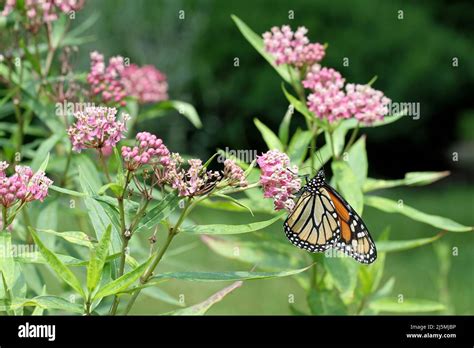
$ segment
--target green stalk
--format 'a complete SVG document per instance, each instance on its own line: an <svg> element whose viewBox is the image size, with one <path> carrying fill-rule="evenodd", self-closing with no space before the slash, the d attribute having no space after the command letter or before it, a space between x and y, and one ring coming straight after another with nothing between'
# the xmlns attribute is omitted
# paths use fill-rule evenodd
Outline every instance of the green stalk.
<svg viewBox="0 0 474 348"><path fill-rule="evenodd" d="M354 128L351 134L351 136L348 142L343 151L343 153L347 152L353 144L357 136L359 129L360 129L359 124L358 122L356 128Z"/></svg>
<svg viewBox="0 0 474 348"><path fill-rule="evenodd" d="M185 206L175 226L170 228L168 232L168 237L161 249L157 251L151 263L145 270L140 279L140 284L146 284L161 260L171 243L174 237L178 234L180 226L186 217L195 205L197 201L192 203L189 197L186 202ZM133 293L131 298L126 308L125 314L128 314L132 308L136 300L139 295L141 290L139 289Z"/></svg>

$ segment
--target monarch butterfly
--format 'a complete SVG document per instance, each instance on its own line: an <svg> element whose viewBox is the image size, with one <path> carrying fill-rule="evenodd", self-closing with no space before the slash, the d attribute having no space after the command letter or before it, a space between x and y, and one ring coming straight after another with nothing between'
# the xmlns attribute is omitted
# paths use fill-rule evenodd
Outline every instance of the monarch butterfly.
<svg viewBox="0 0 474 348"><path fill-rule="evenodd" d="M339 250L352 257L358 262L368 264L374 262L377 256L375 244L361 218L337 191L325 182L324 170L320 170L300 191L300 195L294 207L284 223L285 233L288 239L298 247L313 252L323 252L332 247Z"/></svg>

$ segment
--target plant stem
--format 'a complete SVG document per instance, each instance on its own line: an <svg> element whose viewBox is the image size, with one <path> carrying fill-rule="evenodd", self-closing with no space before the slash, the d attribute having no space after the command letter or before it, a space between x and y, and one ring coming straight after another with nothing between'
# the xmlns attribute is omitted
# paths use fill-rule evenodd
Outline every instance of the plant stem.
<svg viewBox="0 0 474 348"><path fill-rule="evenodd" d="M343 153L347 152L350 148L354 142L358 133L359 129L359 122L356 127L353 131L352 130L351 136L348 142L343 151Z"/></svg>
<svg viewBox="0 0 474 348"><path fill-rule="evenodd" d="M66 164L63 174L63 176L61 180L60 187L64 187L66 183L67 179L67 174L69 170L71 161L72 159L72 153L71 148L68 152Z"/></svg>
<svg viewBox="0 0 474 348"><path fill-rule="evenodd" d="M333 156L334 159L338 159L338 156L336 154L335 145L334 143L333 132L331 129L329 132L329 137L331 145L331 149Z"/></svg>
<svg viewBox="0 0 474 348"><path fill-rule="evenodd" d="M145 270L140 278L140 282L142 285L147 283L149 279L152 275L155 269L160 262L166 251L170 245L173 239L179 231L180 226L186 217L195 205L194 202L192 204L190 198L188 198L186 202L185 206L177 222L174 227L169 228L168 235L164 245L157 252L150 264ZM125 310L125 314L128 314L135 302L140 293L141 289L137 289L133 294Z"/></svg>
<svg viewBox="0 0 474 348"><path fill-rule="evenodd" d="M104 156L102 152L102 149L98 149L99 157L101 164L104 170L104 172L109 183L112 182L108 169Z"/></svg>

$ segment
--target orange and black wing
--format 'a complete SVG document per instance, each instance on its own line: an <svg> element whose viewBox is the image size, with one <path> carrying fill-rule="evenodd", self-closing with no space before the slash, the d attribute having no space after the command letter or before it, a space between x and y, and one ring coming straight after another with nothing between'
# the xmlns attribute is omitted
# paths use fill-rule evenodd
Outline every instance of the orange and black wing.
<svg viewBox="0 0 474 348"><path fill-rule="evenodd" d="M375 261L377 257L376 246L365 225L361 218L337 191L327 184L325 184L320 190L327 193L330 197L335 207L338 217L338 222L341 228L340 239L334 243L334 247L339 250L352 257L359 262L369 264Z"/></svg>
<svg viewBox="0 0 474 348"><path fill-rule="evenodd" d="M329 194L321 194L318 192L312 193L308 191L304 191L296 203L294 208L284 223L285 233L287 237L292 243L300 248L313 252L322 252L333 246L336 241L340 239L340 230L339 221L335 206L332 202Z"/></svg>

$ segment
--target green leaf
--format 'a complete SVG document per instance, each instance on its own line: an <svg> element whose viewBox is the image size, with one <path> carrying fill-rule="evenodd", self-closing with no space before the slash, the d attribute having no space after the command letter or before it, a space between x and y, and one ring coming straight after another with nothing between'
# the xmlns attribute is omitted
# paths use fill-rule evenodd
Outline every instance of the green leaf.
<svg viewBox="0 0 474 348"><path fill-rule="evenodd" d="M48 249L46 247L41 241L35 231L31 228L28 228L33 238L41 253L51 268L55 271L57 275L69 285L83 297L84 297L84 292L81 285L79 281L75 276L59 259L55 254Z"/></svg>
<svg viewBox="0 0 474 348"><path fill-rule="evenodd" d="M38 296L31 299L20 301L13 304L12 306L17 308L20 307L33 306L44 309L49 310L63 310L67 312L83 314L84 310L82 305L78 304L72 303L61 297L48 295L50 296Z"/></svg>
<svg viewBox="0 0 474 348"><path fill-rule="evenodd" d="M342 127L338 127L332 131L332 140L329 132L324 132L326 144L328 144L331 148L331 152L333 148L334 146L334 150L336 157L341 155L342 150L343 151L345 143L345 138L347 131L347 129Z"/></svg>
<svg viewBox="0 0 474 348"><path fill-rule="evenodd" d="M54 185L50 185L52 186L48 187L54 191L65 194L70 196L77 197L84 197L88 195L85 193L72 190L63 188Z"/></svg>
<svg viewBox="0 0 474 348"><path fill-rule="evenodd" d="M174 100L166 100L158 103L154 106L138 116L139 120L145 120L164 116L166 110L176 110L180 114L187 118L196 128L201 128L202 124L198 114L195 108L190 104L186 102Z"/></svg>
<svg viewBox="0 0 474 348"><path fill-rule="evenodd" d="M149 287L143 289L142 293L156 300L173 305L181 307L184 307L184 302L170 294L162 289L155 287Z"/></svg>
<svg viewBox="0 0 474 348"><path fill-rule="evenodd" d="M375 196L366 196L364 203L367 205L388 213L399 213L407 216L413 220L419 221L441 229L453 232L465 232L472 231L473 227L462 225L450 219L435 215L427 214L408 206L404 204L399 204L399 203L386 198Z"/></svg>
<svg viewBox="0 0 474 348"><path fill-rule="evenodd" d="M311 289L307 299L312 315L343 315L347 314L347 308L339 297L337 292L324 289L321 290Z"/></svg>
<svg viewBox="0 0 474 348"><path fill-rule="evenodd" d="M227 200L238 206L243 208L243 209L248 211L253 217L254 215L252 209L247 205L243 203L239 200L233 197L223 194L216 194L213 196ZM205 201L204 199L203 203ZM221 202L220 200L219 202Z"/></svg>
<svg viewBox="0 0 474 348"><path fill-rule="evenodd" d="M350 300L353 296L357 281L357 273L358 265L349 257L333 249L331 252L331 257L325 257L324 262L325 268L332 281L341 294L341 298Z"/></svg>
<svg viewBox="0 0 474 348"><path fill-rule="evenodd" d="M279 139L271 129L269 128L256 118L255 117L254 122L256 126L260 132L269 150L274 150L274 149L278 150L283 151L283 146Z"/></svg>
<svg viewBox="0 0 474 348"><path fill-rule="evenodd" d="M273 278L285 277L294 275L305 271L311 267L312 265L300 269L274 272L256 272L240 271L218 272L174 272L158 274L158 275L151 278L151 280L171 279L191 281L213 282L220 281L226 281L249 280Z"/></svg>
<svg viewBox="0 0 474 348"><path fill-rule="evenodd" d="M145 216L141 220L136 230L137 233L144 230L146 231L151 229L165 219L178 207L178 203L180 199L175 193L169 193L153 208L147 212Z"/></svg>
<svg viewBox="0 0 474 348"><path fill-rule="evenodd" d="M318 118L308 109L306 105L291 94L287 91L283 83L282 85L282 89L285 96L290 103L294 108L310 122L314 122L317 126L319 128L323 128L321 129L327 130L328 128L327 122L324 121Z"/></svg>
<svg viewBox="0 0 474 348"><path fill-rule="evenodd" d="M363 186L363 191L366 192L375 190L395 187L400 186L417 186L426 185L432 183L441 179L449 175L451 173L448 171L444 171L440 172L410 172L406 173L404 179L392 180L386 180L367 178Z"/></svg>
<svg viewBox="0 0 474 348"><path fill-rule="evenodd" d="M104 185L98 190L97 194L100 195L104 195L107 190L109 189L118 197L122 195L123 190L123 186L117 183L113 182L112 183L108 183Z"/></svg>
<svg viewBox="0 0 474 348"><path fill-rule="evenodd" d="M286 213L286 212L278 215L268 220L253 223L237 225L214 224L210 225L200 225L188 226L181 228L182 232L194 234L236 234L247 233L257 231L267 227L271 225L275 222L283 217Z"/></svg>
<svg viewBox="0 0 474 348"><path fill-rule="evenodd" d="M203 315L215 304L219 302L227 295L236 289L243 285L243 281L238 281L221 290L214 294L206 300L198 304L185 308L166 313L166 315Z"/></svg>
<svg viewBox="0 0 474 348"><path fill-rule="evenodd" d="M31 168L35 171L37 171L40 167L45 158L49 158L49 153L58 142L58 141L62 139L63 135L64 134L53 134L52 136L47 139L43 141L37 150L33 159L31 163ZM46 170L46 165L45 167L43 170Z"/></svg>
<svg viewBox="0 0 474 348"><path fill-rule="evenodd" d="M79 231L70 231L58 232L51 229L37 229L37 232L42 232L54 235L64 239L69 242L75 244L85 246L89 248L92 248L92 244L88 235L83 232Z"/></svg>
<svg viewBox="0 0 474 348"><path fill-rule="evenodd" d="M108 296L116 294L127 288L137 280L138 280L150 262L150 259L138 267L100 288L94 296L94 300L100 299Z"/></svg>
<svg viewBox="0 0 474 348"><path fill-rule="evenodd" d="M231 15L232 20L233 20L242 34L245 38L255 49L258 53L264 57L277 72L286 82L291 83L291 77L287 65L276 66L275 61L272 55L271 55L265 51L262 37L258 35L246 24L239 18L235 15Z"/></svg>
<svg viewBox="0 0 474 348"><path fill-rule="evenodd" d="M257 265L261 268L267 270L273 270L303 268L308 262L309 258L297 253L292 245L272 240L264 240L260 239L256 241L242 240L210 236L202 235L201 240L214 252L223 257L248 263L253 265Z"/></svg>
<svg viewBox="0 0 474 348"><path fill-rule="evenodd" d="M387 298L382 298L372 301L368 307L380 312L397 313L421 313L430 312L441 311L445 309L444 305L438 302L430 300L422 299L405 299L401 302L398 302L398 297L385 297Z"/></svg>
<svg viewBox="0 0 474 348"><path fill-rule="evenodd" d="M402 251L410 249L415 248L429 244L437 240L442 237L445 233L441 233L429 238L423 238L408 240L397 240L383 241L377 242L377 247L378 251L383 252L393 252Z"/></svg>
<svg viewBox="0 0 474 348"><path fill-rule="evenodd" d="M310 143L312 139L313 135L311 131L302 131L298 129L293 136L288 147L287 153L293 164L300 165L303 161L308 151Z"/></svg>
<svg viewBox="0 0 474 348"><path fill-rule="evenodd" d="M278 135L281 143L286 146L288 143L290 128L291 120L293 113L293 107L290 106L284 116L281 123L280 123Z"/></svg>
<svg viewBox="0 0 474 348"><path fill-rule="evenodd" d="M342 121L341 126L342 128L349 129L355 128L359 125L360 128L369 128L382 126L395 122L407 114L406 110L402 110L402 111L393 115L387 116L385 116L383 120L379 121L375 121L374 123L370 125L368 124L360 123L357 119L353 118Z"/></svg>
<svg viewBox="0 0 474 348"><path fill-rule="evenodd" d="M88 195L83 197L87 212L96 234L97 239L100 239L110 224L112 224L112 244L111 242L112 253L120 252L121 248L120 230L117 226L117 222L114 222L101 204L91 197L101 186L96 169L85 163L88 161L80 163L78 180L82 190Z"/></svg>
<svg viewBox="0 0 474 348"><path fill-rule="evenodd" d="M357 178L358 186L361 187L363 186L366 180L368 172L368 164L366 148L366 136L364 135L357 140L352 146L349 150L347 154L347 162L351 168L356 178Z"/></svg>
<svg viewBox="0 0 474 348"><path fill-rule="evenodd" d="M87 286L89 291L92 292L96 287L100 280L103 268L105 264L108 253L109 247L111 240L111 232L113 226L109 225L106 230L98 244L91 252L91 257L88 265L87 272Z"/></svg>
<svg viewBox="0 0 474 348"><path fill-rule="evenodd" d="M324 166L332 157L332 152L330 146L326 144L313 154L315 167L314 169L316 172ZM301 174L310 174L312 173L311 166L311 158L308 158L300 169Z"/></svg>
<svg viewBox="0 0 474 348"><path fill-rule="evenodd" d="M15 267L15 261L12 252L11 235L12 234L6 231L0 231L0 271L5 281L6 286L11 290L16 282Z"/></svg>
<svg viewBox="0 0 474 348"><path fill-rule="evenodd" d="M342 161L336 161L336 160L332 162L332 169L336 186L340 191L341 194L353 208L358 214L362 216L363 206L363 195L359 185L356 177L351 168L346 162Z"/></svg>
<svg viewBox="0 0 474 348"><path fill-rule="evenodd" d="M36 252L27 252L15 257L15 261L24 264L48 264L48 262L44 256L40 253L35 251ZM87 265L87 261L82 260L71 256L55 253L56 257L65 265L70 266L82 266Z"/></svg>

